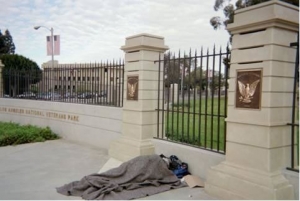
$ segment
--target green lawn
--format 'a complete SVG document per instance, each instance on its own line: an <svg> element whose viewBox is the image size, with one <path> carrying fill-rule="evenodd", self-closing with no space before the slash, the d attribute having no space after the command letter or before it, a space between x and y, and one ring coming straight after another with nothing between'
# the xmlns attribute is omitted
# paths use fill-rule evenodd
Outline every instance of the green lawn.
<svg viewBox="0 0 300 201"><path fill-rule="evenodd" d="M225 133L225 118L218 115L224 116L225 112L225 100L223 96L219 101L217 98L212 99L210 98L206 101L204 97L200 100L192 101L191 100L189 105L187 100L185 100L184 104L182 103L169 107L170 112L165 112L165 134L168 139L197 146L204 147L209 149L213 149L217 151L224 151Z"/></svg>

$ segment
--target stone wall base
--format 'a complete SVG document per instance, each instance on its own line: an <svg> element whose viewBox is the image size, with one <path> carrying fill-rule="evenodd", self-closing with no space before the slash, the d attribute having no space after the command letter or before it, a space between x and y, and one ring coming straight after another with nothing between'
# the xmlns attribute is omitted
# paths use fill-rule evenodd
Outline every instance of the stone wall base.
<svg viewBox="0 0 300 201"><path fill-rule="evenodd" d="M248 199L252 200L256 199L265 200L279 200L283 199L287 200L294 199L294 191L293 187L285 177L278 171L270 173L268 172L263 172L252 169L246 169L242 167L237 167L232 165L225 161L218 165L213 167L208 171L207 180L205 184L205 191L209 194L218 198L231 200L234 199Z"/></svg>

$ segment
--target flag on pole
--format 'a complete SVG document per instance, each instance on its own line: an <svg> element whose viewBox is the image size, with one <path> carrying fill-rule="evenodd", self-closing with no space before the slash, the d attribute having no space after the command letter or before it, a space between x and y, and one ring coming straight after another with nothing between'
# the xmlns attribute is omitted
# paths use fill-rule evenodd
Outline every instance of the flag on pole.
<svg viewBox="0 0 300 201"><path fill-rule="evenodd" d="M47 46L47 56L51 56L52 54L52 40L51 36L46 36Z"/></svg>
<svg viewBox="0 0 300 201"><path fill-rule="evenodd" d="M60 35L54 35L54 55L60 55Z"/></svg>
<svg viewBox="0 0 300 201"><path fill-rule="evenodd" d="M54 50L53 54L56 55L60 55L60 36L58 35L54 35ZM47 56L51 56L52 54L52 40L51 36L47 36L46 38L47 42Z"/></svg>

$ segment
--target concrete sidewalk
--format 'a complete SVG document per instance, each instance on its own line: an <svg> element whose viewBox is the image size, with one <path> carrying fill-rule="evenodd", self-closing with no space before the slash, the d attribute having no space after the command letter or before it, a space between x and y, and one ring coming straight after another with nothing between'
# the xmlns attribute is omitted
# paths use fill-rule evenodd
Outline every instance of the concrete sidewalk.
<svg viewBox="0 0 300 201"><path fill-rule="evenodd" d="M107 150L93 147L72 142L60 139L60 140L49 141L42 143L34 143L15 146L0 147L0 200L57 200L77 200L82 199L79 197L65 196L57 193L55 188L76 180L78 180L87 175L98 172L108 160ZM146 200L187 200L191 199L196 200L208 200L213 198L207 195L202 188L190 188L186 187L181 189L173 190L143 198Z"/></svg>

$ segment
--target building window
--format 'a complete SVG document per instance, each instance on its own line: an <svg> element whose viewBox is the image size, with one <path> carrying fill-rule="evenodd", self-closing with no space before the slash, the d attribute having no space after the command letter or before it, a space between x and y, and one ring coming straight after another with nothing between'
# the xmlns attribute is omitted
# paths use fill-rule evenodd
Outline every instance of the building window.
<svg viewBox="0 0 300 201"><path fill-rule="evenodd" d="M94 78L96 77L92 77L92 81L96 80Z"/></svg>
<svg viewBox="0 0 300 201"><path fill-rule="evenodd" d="M85 77L82 77L82 81L85 81Z"/></svg>
<svg viewBox="0 0 300 201"><path fill-rule="evenodd" d="M72 80L71 79L71 77L68 77L68 81Z"/></svg>
<svg viewBox="0 0 300 201"><path fill-rule="evenodd" d="M97 77L97 81L99 81L99 77Z"/></svg>
<svg viewBox="0 0 300 201"><path fill-rule="evenodd" d="M78 79L79 82L81 80L79 76Z"/></svg>
<svg viewBox="0 0 300 201"><path fill-rule="evenodd" d="M61 81L61 77L59 77L60 82Z"/></svg>
<svg viewBox="0 0 300 201"><path fill-rule="evenodd" d="M70 89L70 85L68 85L68 89Z"/></svg>
<svg viewBox="0 0 300 201"><path fill-rule="evenodd" d="M57 89L57 85L55 85L55 89Z"/></svg>
<svg viewBox="0 0 300 201"><path fill-rule="evenodd" d="M75 85L73 85L73 90L75 90Z"/></svg>
<svg viewBox="0 0 300 201"><path fill-rule="evenodd" d="M61 89L61 85L59 85L59 89Z"/></svg>
<svg viewBox="0 0 300 201"><path fill-rule="evenodd" d="M74 81L76 81L76 77L74 75L73 80Z"/></svg>
<svg viewBox="0 0 300 201"><path fill-rule="evenodd" d="M64 75L63 80L66 81L66 77Z"/></svg>
<svg viewBox="0 0 300 201"><path fill-rule="evenodd" d="M90 77L87 77L87 81L90 81Z"/></svg>

